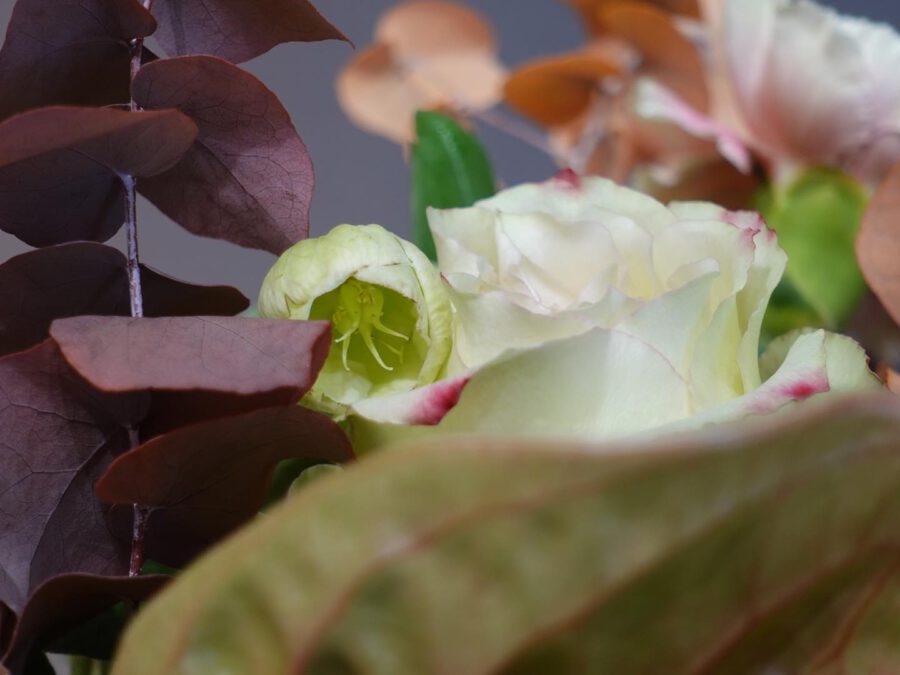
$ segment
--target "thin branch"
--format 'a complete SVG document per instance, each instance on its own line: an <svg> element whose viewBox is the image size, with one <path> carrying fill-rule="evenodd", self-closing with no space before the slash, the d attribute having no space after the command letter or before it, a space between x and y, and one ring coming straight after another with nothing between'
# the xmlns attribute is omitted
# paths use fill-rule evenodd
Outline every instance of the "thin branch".
<svg viewBox="0 0 900 675"><path fill-rule="evenodd" d="M130 299L131 315L136 318L143 316L143 302L141 278L140 274L136 211L136 181L134 177L126 174L120 177L125 188L126 202L126 227L127 249L127 269Z"/></svg>
<svg viewBox="0 0 900 675"><path fill-rule="evenodd" d="M150 511L148 507L138 504L133 504L133 522L131 550L129 564L129 577L135 577L140 575L144 560L144 545L147 521ZM133 426L128 429L131 448L140 444L140 439L137 431Z"/></svg>
<svg viewBox="0 0 900 675"><path fill-rule="evenodd" d="M504 114L497 110L478 110L461 105L460 109L465 113L488 126L504 133L549 156L555 161L560 162L560 156L552 147L548 141L547 136L517 119Z"/></svg>
<svg viewBox="0 0 900 675"><path fill-rule="evenodd" d="M137 224L136 193L136 178L131 175L121 175L121 179L125 189L125 202L126 208L125 219L127 246L127 271L128 277L131 315L136 318L143 317L143 297L140 270ZM146 522L150 511L147 507L134 503L133 508L133 525L129 571L129 577L135 577L140 575L144 560L144 543L146 531ZM132 84L140 69L143 55L143 38L136 38L130 43L131 51L130 73ZM130 447L135 448L141 443L138 430L130 426L129 431ZM131 95L130 108L132 112L139 112L140 108ZM149 11L154 0L142 0L143 7Z"/></svg>

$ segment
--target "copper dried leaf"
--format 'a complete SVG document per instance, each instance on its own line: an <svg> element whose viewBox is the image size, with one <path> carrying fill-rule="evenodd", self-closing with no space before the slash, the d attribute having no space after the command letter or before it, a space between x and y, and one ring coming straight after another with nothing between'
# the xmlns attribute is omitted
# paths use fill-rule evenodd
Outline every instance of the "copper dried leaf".
<svg viewBox="0 0 900 675"><path fill-rule="evenodd" d="M732 210L748 209L760 186L759 178L751 174L743 174L722 158L713 158L708 160L701 159L696 163L685 167L678 173L676 181L671 184L665 184L654 181L650 175L640 183L639 189L654 196L657 200L667 203L671 201L709 201Z"/></svg>
<svg viewBox="0 0 900 675"><path fill-rule="evenodd" d="M587 29L596 35L602 35L605 30L600 15L604 7L622 0L566 0L581 16ZM663 10L690 18L695 19L701 18L701 9L698 0L646 0L651 4Z"/></svg>
<svg viewBox="0 0 900 675"><path fill-rule="evenodd" d="M469 8L457 3L434 0L416 0L397 4L382 15L375 26L374 36L377 43L390 45L397 54L404 58L424 59L430 57L440 57L450 54L466 54L481 53L492 57L497 51L496 38L493 30L484 17Z"/></svg>
<svg viewBox="0 0 900 675"><path fill-rule="evenodd" d="M171 579L167 576L153 575L136 577L106 576L83 574L66 574L50 578L35 589L31 595L17 623L8 648L2 660L4 664L13 673L24 672L30 655L51 641L62 636L121 601L136 603L146 600L158 591Z"/></svg>
<svg viewBox="0 0 900 675"><path fill-rule="evenodd" d="M900 394L900 373L892 369L887 371L886 380L886 384L888 389L892 392L896 394Z"/></svg>
<svg viewBox="0 0 900 675"><path fill-rule="evenodd" d="M0 355L28 348L48 337L50 324L54 319L87 314L104 315L127 315L131 312L125 257L118 250L96 243L78 242L31 251L12 258L0 266ZM195 315L199 314L232 315L245 310L249 302L238 290L227 287L202 287L178 281L142 266L142 277L145 316Z"/></svg>
<svg viewBox="0 0 900 675"><path fill-rule="evenodd" d="M18 0L14 7L0 55L0 119L32 108L60 104L96 106L127 102L129 98L130 66L131 55L128 43L131 39L151 35L157 26L152 16L140 3L133 0L81 0L77 2L60 2L56 0Z"/></svg>
<svg viewBox="0 0 900 675"><path fill-rule="evenodd" d="M376 44L357 54L338 76L336 83L336 93L342 109L354 124L365 130L401 144L411 143L414 139L414 115L417 110L429 109L441 106L441 97L410 83L405 73L398 63L390 47Z"/></svg>
<svg viewBox="0 0 900 675"><path fill-rule="evenodd" d="M154 438L118 458L97 482L97 495L101 500L126 506L137 503L153 507L149 517L145 550L149 558L165 564L181 567L207 547L254 517L263 504L274 467L279 461L290 458L306 459L311 463L339 463L351 461L353 454L346 436L329 418L296 405L262 409L187 426Z"/></svg>
<svg viewBox="0 0 900 675"><path fill-rule="evenodd" d="M339 75L336 85L339 102L347 115L360 127L400 143L408 143L414 140L413 116L419 109L459 111L488 109L500 101L505 70L498 61L496 41L491 27L482 16L458 4L428 0L399 3L380 18L375 30L375 42L351 61Z"/></svg>
<svg viewBox="0 0 900 675"><path fill-rule="evenodd" d="M50 333L73 368L98 389L110 392L153 390L207 391L249 396L288 388L297 399L310 388L326 358L330 343L330 326L328 322L279 320L233 317L195 317L141 318L86 316L53 321Z"/></svg>
<svg viewBox="0 0 900 675"><path fill-rule="evenodd" d="M598 14L598 19L605 31L630 42L641 54L643 60L641 72L658 80L671 89L697 110L707 110L709 103L703 62L696 47L678 28L672 16L647 2L630 2L626 0L616 0L604 4Z"/></svg>
<svg viewBox="0 0 900 675"><path fill-rule="evenodd" d="M890 172L873 196L861 221L860 229L856 242L856 252L860 267L867 282L896 322L900 324L900 258L900 164Z"/></svg>
<svg viewBox="0 0 900 675"><path fill-rule="evenodd" d="M507 81L504 89L505 103L544 126L554 126L572 122L587 111L599 90L601 81L607 77L622 74L621 65L608 58L588 52L582 52L543 58L518 68Z"/></svg>
<svg viewBox="0 0 900 675"><path fill-rule="evenodd" d="M347 37L323 17L308 0L205 0L201 2L187 2L183 0L156 0L152 11L159 25L155 37L170 56L209 54L237 63L249 60L264 53L279 44L287 42L309 42L333 39L349 41Z"/></svg>
<svg viewBox="0 0 900 675"><path fill-rule="evenodd" d="M197 56L157 61L142 68L134 82L134 99L145 109L177 108L194 120L200 132L192 148L174 168L162 174L139 182L139 190L167 215L191 232L278 254L308 234L308 217L314 182L314 175L311 160L286 111L275 95L250 73L220 59Z"/></svg>
<svg viewBox="0 0 900 675"><path fill-rule="evenodd" d="M127 572L127 552L112 537L106 525L106 517L94 495L94 483L115 456L129 447L125 425L141 419L148 403L144 395L108 395L93 390L67 365L53 341L47 341L30 350L0 358L0 601L19 612L31 591L51 576L71 572L114 574Z"/></svg>
<svg viewBox="0 0 900 675"><path fill-rule="evenodd" d="M30 111L5 120L0 126L0 228L33 246L45 246L76 240L104 241L117 232L124 220L124 192L118 174L146 176L167 170L190 148L198 129L184 114L173 110L135 113L107 108L86 108L57 106Z"/></svg>

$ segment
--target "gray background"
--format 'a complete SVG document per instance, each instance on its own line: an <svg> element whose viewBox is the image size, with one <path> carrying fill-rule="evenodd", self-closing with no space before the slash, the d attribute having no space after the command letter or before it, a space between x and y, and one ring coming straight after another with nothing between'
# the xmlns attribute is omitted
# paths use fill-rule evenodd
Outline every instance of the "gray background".
<svg viewBox="0 0 900 675"><path fill-rule="evenodd" d="M336 224L377 222L405 236L409 232L408 193L408 171L399 146L358 130L346 120L335 99L333 84L337 72L352 55L352 49L342 42L282 45L245 65L282 98L310 152L316 168L317 182L312 211L312 235L320 235ZM172 276L196 282L233 284L254 300L261 280L274 258L268 254L190 235L161 215L152 205L141 199L138 212L142 261ZM468 0L468 4L482 12L492 23L499 34L501 60L510 67L540 55L570 50L579 44L583 34L572 12L559 0ZM555 169L544 155L495 131L483 128L480 132L495 163L499 179L505 184L544 179ZM370 42L373 23L393 0L317 0L318 9L362 48ZM900 2L896 0L832 0L828 3L848 12L900 25ZM0 261L28 249L16 239L0 231ZM0 0L0 29L3 35L15 0ZM121 246L121 234L111 243Z"/></svg>

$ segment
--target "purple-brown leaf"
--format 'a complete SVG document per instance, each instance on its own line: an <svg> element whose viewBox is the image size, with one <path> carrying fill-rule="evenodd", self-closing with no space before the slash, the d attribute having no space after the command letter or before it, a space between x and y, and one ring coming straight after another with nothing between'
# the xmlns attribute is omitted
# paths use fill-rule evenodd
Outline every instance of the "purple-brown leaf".
<svg viewBox="0 0 900 675"><path fill-rule="evenodd" d="M233 316L247 309L250 303L249 299L237 289L229 286L201 286L174 279L142 264L141 271L144 300L144 315L150 317L211 315L209 316Z"/></svg>
<svg viewBox="0 0 900 675"><path fill-rule="evenodd" d="M192 148L176 166L167 172L139 182L139 190L167 215L194 234L222 239L242 246L266 250L277 254L308 235L308 218L314 178L311 160L286 111L276 96L251 74L223 60L210 57L185 57L158 61L143 67L134 81L134 99L145 109L177 108L190 117L199 128L199 134Z"/></svg>
<svg viewBox="0 0 900 675"><path fill-rule="evenodd" d="M348 440L336 424L327 417L296 405L259 409L245 414L194 424L157 437L119 457L97 483L97 495L102 501L125 505L137 503L153 507L148 523L145 551L150 558L168 565L182 566L203 550L253 517L262 506L274 467L281 460L291 458L309 459L311 464L320 462L339 463L353 460L353 454Z"/></svg>
<svg viewBox="0 0 900 675"><path fill-rule="evenodd" d="M23 672L32 651L76 628L84 622L93 618L122 601L136 603L146 600L159 590L169 581L170 577L159 575L135 577L113 577L83 574L66 574L51 578L36 588L30 597L16 625L2 662L13 673Z"/></svg>
<svg viewBox="0 0 900 675"><path fill-rule="evenodd" d="M79 242L31 251L12 258L0 266L0 355L28 348L48 337L50 324L54 319L87 314L104 315L129 315L130 309L125 257L118 250L95 243ZM174 280L143 266L142 273L145 315L149 316L234 315L248 307L248 301L238 290L227 287L201 287Z"/></svg>
<svg viewBox="0 0 900 675"><path fill-rule="evenodd" d="M94 495L93 484L115 456L128 448L128 435L123 425L137 421L145 414L147 399L144 395L113 396L93 390L67 366L54 343L49 340L32 349L0 358L0 601L19 612L31 591L49 577L70 572L117 574L127 571L127 552L111 537L102 508Z"/></svg>
<svg viewBox="0 0 900 675"><path fill-rule="evenodd" d="M98 106L127 102L129 98L130 58L129 40L153 34L156 24L151 14L134 0L81 0L77 2L60 2L56 0L19 0L14 7L0 55L0 119L33 108L60 104Z"/></svg>
<svg viewBox="0 0 900 675"><path fill-rule="evenodd" d="M149 390L190 391L199 390L241 395L253 395L288 388L296 400L311 387L327 355L330 341L330 325L326 322L308 322L232 317L196 317L142 318L84 316L53 321L50 332L67 360L81 376L103 391L118 392Z"/></svg>
<svg viewBox="0 0 900 675"><path fill-rule="evenodd" d="M118 174L146 176L166 171L190 148L197 134L197 127L182 113L172 110L134 113L107 108L83 108L59 106L39 109L17 115L0 124L0 228L33 246L44 246L81 239L103 241L114 235L124 221L124 190Z"/></svg>
<svg viewBox="0 0 900 675"><path fill-rule="evenodd" d="M181 0L156 0L153 10L159 24L156 37L169 55L175 56L210 54L238 63L251 59L282 43L295 41L308 42L332 39L347 40L345 36L322 16L308 0L206 0L202 2L185 2Z"/></svg>

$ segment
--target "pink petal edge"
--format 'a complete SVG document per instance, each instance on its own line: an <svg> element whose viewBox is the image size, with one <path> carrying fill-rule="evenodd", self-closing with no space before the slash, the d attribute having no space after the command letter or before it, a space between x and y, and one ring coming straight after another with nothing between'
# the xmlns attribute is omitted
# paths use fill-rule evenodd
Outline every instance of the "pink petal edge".
<svg viewBox="0 0 900 675"><path fill-rule="evenodd" d="M468 374L447 378L411 391L368 399L359 402L351 408L355 414L378 423L409 425L437 425L458 402L461 394L473 375Z"/></svg>

